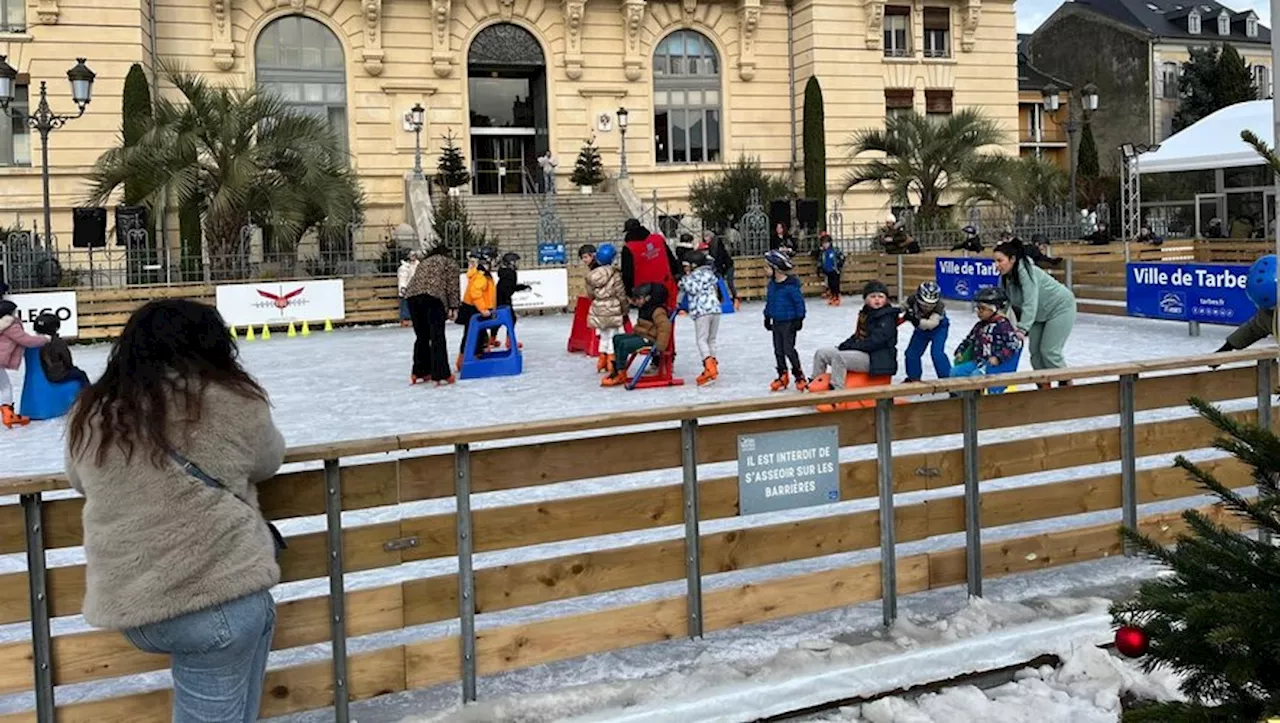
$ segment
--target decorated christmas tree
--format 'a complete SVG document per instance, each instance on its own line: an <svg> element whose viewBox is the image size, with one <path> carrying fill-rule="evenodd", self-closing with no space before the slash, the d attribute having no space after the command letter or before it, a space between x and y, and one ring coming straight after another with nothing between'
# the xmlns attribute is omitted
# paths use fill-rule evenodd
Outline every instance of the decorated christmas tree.
<svg viewBox="0 0 1280 723"><path fill-rule="evenodd" d="M1177 723L1256 721L1280 714L1280 548L1258 540L1255 532L1244 533L1195 511L1183 513L1192 534L1181 536L1172 549L1126 529L1125 536L1145 554L1167 566L1172 574L1144 583L1134 598L1113 605L1112 616L1128 646L1139 637L1143 667L1149 671L1164 666L1183 675L1181 689L1188 701L1145 704L1125 712L1124 723L1142 722ZM1213 442L1216 448L1230 453L1251 469L1259 497L1250 500L1225 486L1210 472L1179 456L1175 462L1241 522L1280 538L1280 523L1277 519L1277 481L1280 470L1280 439L1270 430L1233 418L1201 400L1191 399L1192 407L1224 434Z"/></svg>
<svg viewBox="0 0 1280 723"><path fill-rule="evenodd" d="M437 179L440 185L447 189L465 185L469 182L471 177L466 167L466 162L461 150L457 145L451 130L444 136L445 144L441 149L441 154L437 165L438 173Z"/></svg>
<svg viewBox="0 0 1280 723"><path fill-rule="evenodd" d="M577 159L574 170L571 176L571 181L577 186L595 186L601 183L604 179L603 165L599 151L594 142L594 137L585 141Z"/></svg>

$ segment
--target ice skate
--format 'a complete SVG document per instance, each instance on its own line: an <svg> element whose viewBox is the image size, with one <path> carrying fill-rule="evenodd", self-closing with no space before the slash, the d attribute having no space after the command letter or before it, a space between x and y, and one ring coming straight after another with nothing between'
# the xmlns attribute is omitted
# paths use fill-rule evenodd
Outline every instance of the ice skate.
<svg viewBox="0 0 1280 723"><path fill-rule="evenodd" d="M601 384L602 387L610 387L624 385L629 381L628 374L624 371L619 372L613 372L602 379Z"/></svg>
<svg viewBox="0 0 1280 723"><path fill-rule="evenodd" d="M770 385L770 391L775 392L786 390L790 383L790 379L788 373L784 371L779 374L778 378L773 381Z"/></svg>
<svg viewBox="0 0 1280 723"><path fill-rule="evenodd" d="M831 383L831 378L829 374L821 374L809 381L807 385L807 391L812 392L823 392L828 391L832 388Z"/></svg>
<svg viewBox="0 0 1280 723"><path fill-rule="evenodd" d="M697 386L704 386L713 382L718 378L718 368L716 359L712 357L707 357L704 361L704 370L696 379Z"/></svg>
<svg viewBox="0 0 1280 723"><path fill-rule="evenodd" d="M409 320L403 320L399 323L402 328L406 328L411 326L412 322Z"/></svg>
<svg viewBox="0 0 1280 723"><path fill-rule="evenodd" d="M830 304L833 306L841 306L842 302L842 297L838 295L831 298Z"/></svg>
<svg viewBox="0 0 1280 723"><path fill-rule="evenodd" d="M415 386L419 384L424 384L430 381L428 377L420 377L411 375L410 380L410 385Z"/></svg>
<svg viewBox="0 0 1280 723"><path fill-rule="evenodd" d="M809 382L802 374L797 374L795 381L795 387L797 390L802 392L807 390Z"/></svg>
<svg viewBox="0 0 1280 723"><path fill-rule="evenodd" d="M607 373L611 368L611 355L603 353L599 353L597 357L597 366L596 373Z"/></svg>
<svg viewBox="0 0 1280 723"><path fill-rule="evenodd" d="M455 384L457 378L453 375L450 375L447 379L443 380L435 380L435 386L438 387ZM424 382L426 381L424 378Z"/></svg>
<svg viewBox="0 0 1280 723"><path fill-rule="evenodd" d="M22 416L16 413L12 405L0 405L0 423L6 427L11 429L16 426L25 426L31 422L29 417Z"/></svg>

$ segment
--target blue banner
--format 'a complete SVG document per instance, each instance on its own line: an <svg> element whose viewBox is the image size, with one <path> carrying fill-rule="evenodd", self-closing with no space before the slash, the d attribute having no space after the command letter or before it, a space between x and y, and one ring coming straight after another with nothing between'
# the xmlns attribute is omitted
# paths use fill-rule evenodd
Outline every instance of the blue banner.
<svg viewBox="0 0 1280 723"><path fill-rule="evenodd" d="M1128 316L1229 325L1239 325L1253 316L1257 309L1245 292L1249 266L1239 265L1176 263L1128 263L1126 269L1126 303Z"/></svg>
<svg viewBox="0 0 1280 723"><path fill-rule="evenodd" d="M979 288L999 286L1000 276L993 259L977 257L960 258L938 257L935 262L935 272L936 280L940 287L943 298L959 300L972 300Z"/></svg>

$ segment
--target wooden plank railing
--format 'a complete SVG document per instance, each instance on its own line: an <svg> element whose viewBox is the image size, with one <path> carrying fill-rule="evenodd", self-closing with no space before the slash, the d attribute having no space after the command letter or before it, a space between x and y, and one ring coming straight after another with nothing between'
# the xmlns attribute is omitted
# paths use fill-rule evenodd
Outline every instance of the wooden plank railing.
<svg viewBox="0 0 1280 723"><path fill-rule="evenodd" d="M411 579L345 593L340 629L347 638L549 604L661 583L698 581L744 570L881 547L880 526L892 520L895 545L966 531L966 510L975 505L984 529L1119 508L1136 520L1138 504L1195 496L1200 491L1176 468L1135 469L1140 458L1207 448L1214 435L1208 424L1178 409L1191 394L1218 401L1248 399L1271 420L1276 349L1229 354L854 390L829 394L823 401L873 401L877 407L819 416L810 407L814 398L796 395L471 429L437 431L290 449L289 462L325 462L339 473L330 479L314 468L287 472L261 486L260 503L270 519L312 518L454 496L460 468L472 495L520 489L521 496L462 515L451 511L337 528L343 552L337 574L393 568L410 561L459 559L459 530L473 542L470 553L518 552L518 561ZM896 595L967 582L980 593L982 579L1121 553L1115 524L1074 527L1065 520L1062 530L984 544L976 527L966 547L897 558L896 548L881 550L881 562L804 575L783 571L767 580L580 613L560 612L537 622L487 625L476 634L474 668L459 657L464 638L452 634L269 670L262 715L272 716L336 705L344 721L347 702L692 634L879 599L891 618ZM42 637L48 619L79 614L86 588L83 564L44 569L44 551L82 545L81 498L43 495L68 487L61 475L0 479L0 495L19 495L21 503L0 505L0 555L37 551L34 569L0 576L0 624L31 622L34 638L0 643L0 694L37 690L37 701L52 701L53 686L115 679L164 668L167 660L135 650L116 632L95 630ZM680 525L690 498L680 475L694 475L698 522L739 515L737 477L698 476L698 465L734 461L739 434L836 425L841 448L875 443L878 423L890 431L893 443L968 432L971 417L984 429L1016 430L1008 440L969 446L846 461L840 465L841 501L874 500L885 471L890 506L860 510L834 506L814 518L703 534L695 523L668 539L598 538ZM170 691L162 690L68 703L57 708L58 721L167 721ZM330 641L333 610L329 596L310 596L280 604L273 649L284 650ZM333 542L327 531L293 534L280 562L284 582L326 579ZM548 497L537 487L645 473L657 475L636 485L569 497ZM1040 384L1070 379L1081 382L1067 388L976 397L986 384ZM1159 539L1168 540L1184 528L1175 514L1160 514L1135 523ZM1232 459L1206 463L1232 487L1252 484L1247 471ZM984 490L979 481L1050 472L1048 478L1023 487ZM34 710L0 716L0 723L52 719L51 703ZM1094 418L1088 430L1026 430L1029 425ZM892 494L964 489L965 493L919 501L893 500ZM1072 469L1118 461L1122 472L1078 476ZM895 406L890 399L942 392L961 396ZM697 441L692 467L681 460L682 428ZM526 552L530 546L574 542L577 551ZM690 534L699 542L695 579L686 565ZM882 566L894 566L897 587L882 595ZM701 602L700 631L692 628L688 612L691 601ZM965 479L966 458L976 454L977 479ZM43 582L41 605L31 608L31 585ZM372 455L416 450L415 455L370 461ZM981 555L980 575L970 576L965 564ZM1159 418L1138 421L1135 414L1167 409ZM1239 419L1257 420L1255 411L1237 411ZM1120 414L1120 425L1094 419ZM475 596L459 601L460 583Z"/></svg>

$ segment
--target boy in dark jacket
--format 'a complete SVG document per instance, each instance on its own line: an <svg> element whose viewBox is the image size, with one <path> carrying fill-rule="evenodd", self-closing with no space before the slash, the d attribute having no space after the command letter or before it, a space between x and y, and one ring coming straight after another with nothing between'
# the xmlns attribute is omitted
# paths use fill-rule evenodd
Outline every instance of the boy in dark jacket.
<svg viewBox="0 0 1280 723"><path fill-rule="evenodd" d="M1002 287L981 288L975 296L976 310L979 320L968 335L955 350L955 364L952 369L952 377L963 377L984 374L1010 373L1017 370L1022 344L1015 327L1003 313L1009 299Z"/></svg>
<svg viewBox="0 0 1280 723"><path fill-rule="evenodd" d="M90 383L87 373L75 366L68 343L59 336L60 321L56 315L46 313L37 316L33 324L34 332L50 337L49 343L39 349L41 365L47 379L53 383L76 381L87 387Z"/></svg>
<svg viewBox="0 0 1280 723"><path fill-rule="evenodd" d="M639 308L638 319L631 334L616 334L613 338L613 348L614 352L611 373L601 381L601 386L608 387L626 384L628 380L627 361L631 355L650 345L662 354L669 349L672 332L672 324L667 310L668 302L666 286L658 283L643 284L634 290L630 304Z"/></svg>
<svg viewBox="0 0 1280 723"><path fill-rule="evenodd" d="M896 341L899 310L888 304L888 287L882 282L874 280L866 284L863 291L864 307L860 310L854 334L837 347L817 350L814 359L814 378L809 387L810 391L824 391L844 388L848 371L861 372L876 376L891 376L897 373Z"/></svg>
<svg viewBox="0 0 1280 723"><path fill-rule="evenodd" d="M820 268L825 277L827 285L826 295L829 305L837 306L841 305L841 295L840 286L841 274L845 261L844 255L839 249L835 247L829 234L824 232L819 236L821 247L819 262Z"/></svg>
<svg viewBox="0 0 1280 723"><path fill-rule="evenodd" d="M530 290L532 286L518 283L518 264L520 257L516 252L508 252L503 255L500 260L496 290L498 307L511 307L514 294L520 291ZM516 322L517 318L513 308L512 313L512 319L513 327ZM493 338L493 345L497 345L497 338L496 333ZM506 339L506 347L510 349L510 338ZM523 344L519 344L519 348L523 348Z"/></svg>
<svg viewBox="0 0 1280 723"><path fill-rule="evenodd" d="M778 377L770 384L771 391L780 391L787 388L790 382L787 371L788 360L795 377L797 389L803 390L808 386L795 345L796 336L803 326L806 310L799 280L791 272L795 267L788 255L780 250L772 250L765 255L765 260L772 272L767 288L766 305L764 311L764 328L772 332L773 346Z"/></svg>

